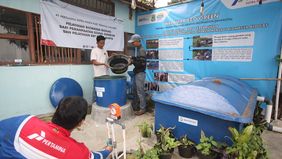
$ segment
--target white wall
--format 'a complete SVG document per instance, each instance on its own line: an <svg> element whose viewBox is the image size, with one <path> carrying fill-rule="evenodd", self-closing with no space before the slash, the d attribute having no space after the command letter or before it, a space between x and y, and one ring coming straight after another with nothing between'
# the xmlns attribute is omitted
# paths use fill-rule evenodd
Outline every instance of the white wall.
<svg viewBox="0 0 282 159"><path fill-rule="evenodd" d="M52 85L57 79L64 77L68 77L77 81L81 86L83 90L84 96L90 104L92 99L93 77L92 65L46 65L42 66L0 66L0 120L9 117L24 114L35 114L33 115L49 113L55 111L49 100L49 92ZM20 10L36 13L40 14L39 0L0 0L0 5ZM124 31L133 33L135 30L135 26L134 16L132 21L128 19L128 6L116 0L115 1L115 5L116 17L124 20Z"/></svg>
<svg viewBox="0 0 282 159"><path fill-rule="evenodd" d="M53 65L51 66L4 66L0 67L0 119L6 118L12 116L23 114L42 114L49 113L55 111L49 99L49 95L50 89L52 85L57 79L65 77L71 78L75 80L79 83L83 90L84 97L87 99L88 103L91 103L92 97L93 79L92 81L93 74L92 65Z"/></svg>

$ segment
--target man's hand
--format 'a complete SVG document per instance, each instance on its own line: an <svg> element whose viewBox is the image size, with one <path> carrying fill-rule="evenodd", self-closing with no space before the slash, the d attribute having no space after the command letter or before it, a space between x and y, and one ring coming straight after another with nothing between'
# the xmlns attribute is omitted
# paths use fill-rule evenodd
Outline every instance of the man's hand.
<svg viewBox="0 0 282 159"><path fill-rule="evenodd" d="M111 146L107 146L106 145L105 150L107 150L111 152L113 149L113 147Z"/></svg>
<svg viewBox="0 0 282 159"><path fill-rule="evenodd" d="M109 138L106 143L108 145L105 147L105 151L106 150L112 151L113 149L113 143L111 138Z"/></svg>
<svg viewBox="0 0 282 159"><path fill-rule="evenodd" d="M117 55L119 54L117 53L112 53L110 57Z"/></svg>
<svg viewBox="0 0 282 159"><path fill-rule="evenodd" d="M110 66L106 63L103 64L108 68L110 68Z"/></svg>

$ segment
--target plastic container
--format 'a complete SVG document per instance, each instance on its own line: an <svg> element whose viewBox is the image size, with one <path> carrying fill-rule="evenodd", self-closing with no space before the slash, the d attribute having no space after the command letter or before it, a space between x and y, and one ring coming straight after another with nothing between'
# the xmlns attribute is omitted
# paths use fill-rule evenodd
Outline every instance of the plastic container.
<svg viewBox="0 0 282 159"><path fill-rule="evenodd" d="M155 101L155 130L159 129L161 124L165 127L176 127L173 131L174 135L178 138L186 134L192 140L197 143L199 143L201 130L203 130L206 136L213 136L215 140L230 143L230 139L225 136L231 136L228 127L233 127L239 130L243 128L243 124L252 122L256 101L257 91L236 78L230 77L209 77L201 80L195 81L187 85L180 86L159 94L155 94L152 99Z"/></svg>
<svg viewBox="0 0 282 159"><path fill-rule="evenodd" d="M79 83L74 80L70 78L61 78L57 80L56 80L51 87L49 94L49 97L52 105L56 108L58 105L61 99L65 97L72 96L83 96L83 92L81 87Z"/></svg>
<svg viewBox="0 0 282 159"><path fill-rule="evenodd" d="M108 63L110 67L112 72L116 74L121 74L127 71L128 67L130 63L129 60L130 58L127 56L122 54L112 55L108 60Z"/></svg>
<svg viewBox="0 0 282 159"><path fill-rule="evenodd" d="M96 96L96 103L98 106L107 107L111 104L114 103L116 103L122 106L126 104L126 76L102 76L98 77L95 77L94 80L94 84Z"/></svg>

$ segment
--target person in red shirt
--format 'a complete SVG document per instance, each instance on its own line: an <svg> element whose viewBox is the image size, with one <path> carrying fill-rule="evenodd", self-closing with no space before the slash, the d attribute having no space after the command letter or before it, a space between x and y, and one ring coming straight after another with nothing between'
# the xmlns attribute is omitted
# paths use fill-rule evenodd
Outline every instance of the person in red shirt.
<svg viewBox="0 0 282 159"><path fill-rule="evenodd" d="M86 117L88 104L84 98L76 96L71 97L67 97L61 100L53 117L51 122L47 123L34 116L26 115L11 118L0 121L0 158L3 159L9 158L18 159L26 158L31 159L53 159L57 158L62 159L105 159L112 151L112 146L106 146L103 151L96 152L92 152L82 143L77 142L76 140L70 137L71 132L82 124Z"/></svg>

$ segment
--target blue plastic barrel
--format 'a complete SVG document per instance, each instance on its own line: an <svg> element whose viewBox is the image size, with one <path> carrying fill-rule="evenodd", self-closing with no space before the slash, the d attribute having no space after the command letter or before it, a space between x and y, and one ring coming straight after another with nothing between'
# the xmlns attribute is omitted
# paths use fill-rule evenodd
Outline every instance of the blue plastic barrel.
<svg viewBox="0 0 282 159"><path fill-rule="evenodd" d="M96 104L99 106L104 107L108 107L110 104L115 103L120 104L118 105L122 106L126 104L126 76L102 76L98 77L95 77L94 80L94 86L96 98Z"/></svg>

